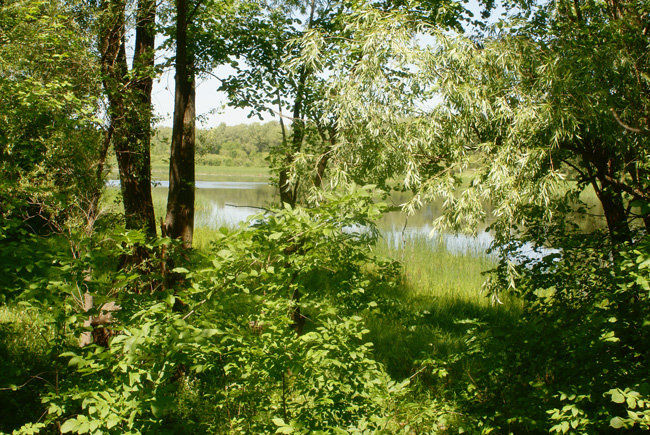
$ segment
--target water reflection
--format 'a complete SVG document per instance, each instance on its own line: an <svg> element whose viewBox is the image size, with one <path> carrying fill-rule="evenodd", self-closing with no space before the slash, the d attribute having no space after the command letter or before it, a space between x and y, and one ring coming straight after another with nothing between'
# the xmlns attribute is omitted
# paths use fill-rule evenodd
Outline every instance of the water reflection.
<svg viewBox="0 0 650 435"><path fill-rule="evenodd" d="M261 182L208 181L207 181L196 182L195 213L195 227L215 229L225 226L232 228L237 226L251 216L260 213L263 207L267 207L277 202L277 196L276 189L267 183ZM155 186L152 192L157 215L165 208L168 191L168 182L161 182Z"/></svg>
<svg viewBox="0 0 650 435"><path fill-rule="evenodd" d="M227 180L227 181L196 181L195 227L215 229L225 226L233 228L253 215L260 213L263 209L278 204L278 193L276 188L264 182ZM442 203L432 203L425 206L413 215L407 217L403 212L389 212L378 221L378 226L388 245L397 249L416 239L426 239L431 246L441 246L453 253L476 255L483 255L492 242L492 236L485 231L489 221L477 229L477 236L433 232L431 224L442 212ZM155 182L153 193L154 204L157 216L164 216L168 189L168 181ZM536 257L543 254L535 252L531 245L523 247L527 257ZM406 200L401 193L392 198L393 203L398 204ZM119 186L119 180L110 180L107 184L113 187ZM552 252L547 249L542 249L543 253ZM586 225L595 225L590 221Z"/></svg>
<svg viewBox="0 0 650 435"><path fill-rule="evenodd" d="M277 204L278 200L277 189L265 183L253 182L197 182L197 205L194 225L198 227L218 228L222 226L234 227L251 216L260 213L262 208ZM389 212L377 222L381 233L389 245L398 248L410 239L418 238L429 240L433 246L442 243L449 252L478 255L484 255L493 238L485 231L485 226L481 227L477 236L432 233L431 222L442 213L442 204L434 203L426 206L408 218L402 212ZM166 185L162 184L154 190L154 195L167 195ZM404 198L397 196L392 198L395 203L404 202Z"/></svg>
<svg viewBox="0 0 650 435"><path fill-rule="evenodd" d="M269 187L268 183L262 182L236 181L196 181L195 185L197 189L226 189L243 190L256 189L262 186ZM153 184L154 188L158 187L169 188L169 181L154 181ZM120 184L119 180L107 180L107 186L112 187L118 187Z"/></svg>
<svg viewBox="0 0 650 435"><path fill-rule="evenodd" d="M488 249L493 239L491 235L484 231L479 232L476 236L435 232L430 225L427 224L420 227L382 228L382 234L390 248L396 249L400 249L414 240L426 238L429 239L431 244L441 245L448 251L457 254L484 255L486 250Z"/></svg>
<svg viewBox="0 0 650 435"><path fill-rule="evenodd" d="M213 229L217 229L223 226L230 227L235 227L253 215L257 214L261 211L257 208L242 206L236 206L228 204L221 205L217 201L208 205L201 212L196 214L195 219L195 225L198 227L205 227Z"/></svg>

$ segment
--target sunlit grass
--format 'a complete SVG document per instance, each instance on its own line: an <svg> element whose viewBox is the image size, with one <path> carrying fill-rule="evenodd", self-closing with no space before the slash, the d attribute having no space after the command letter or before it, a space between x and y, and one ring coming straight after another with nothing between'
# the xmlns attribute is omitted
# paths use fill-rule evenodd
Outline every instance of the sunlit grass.
<svg viewBox="0 0 650 435"><path fill-rule="evenodd" d="M443 360L465 348L468 329L477 322L485 322L496 328L509 328L521 313L521 302L514 298L502 297L502 304L493 304L488 296L482 289L486 277L485 273L496 265L495 260L486 254L476 251L456 253L448 251L444 243L438 240L431 240L422 235L409 238L399 245L388 244L385 240L379 242L376 248L377 253L398 261L402 266L402 281L390 296L396 301L398 309L367 317L367 322L378 359L385 363L390 373L398 380L411 376L419 369L422 361L429 359Z"/></svg>
<svg viewBox="0 0 650 435"><path fill-rule="evenodd" d="M231 179L235 179L238 181L267 181L270 177L270 172L269 168L263 167L250 167L240 166L236 167L220 166L195 165L195 175L197 180L206 181L221 181ZM164 162L152 163L151 170L152 180L168 180L169 176L169 164ZM118 179L117 165L112 165L109 174L110 179Z"/></svg>
<svg viewBox="0 0 650 435"><path fill-rule="evenodd" d="M485 279L483 273L495 266L495 260L486 254L472 249L468 252L454 253L450 252L442 240L429 238L425 235L412 235L397 246L390 246L383 238L377 245L377 253L398 261L404 265L404 285L409 297L416 298L435 298L439 300L452 299L460 299L483 305L487 304L487 298L479 291Z"/></svg>

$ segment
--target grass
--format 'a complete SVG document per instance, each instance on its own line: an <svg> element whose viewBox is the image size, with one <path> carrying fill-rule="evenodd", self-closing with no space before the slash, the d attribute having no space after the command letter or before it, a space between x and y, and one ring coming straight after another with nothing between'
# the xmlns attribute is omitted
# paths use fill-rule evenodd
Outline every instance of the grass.
<svg viewBox="0 0 650 435"><path fill-rule="evenodd" d="M380 241L376 249L379 254L396 260L404 265L404 276L406 288L411 296L422 298L435 298L439 300L456 299L461 299L479 304L487 304L487 299L479 291L484 280L483 272L495 266L495 262L485 254L479 251L456 253L449 252L442 240L429 238L425 235L418 234L409 237L399 247L391 246L384 240Z"/></svg>
<svg viewBox="0 0 650 435"><path fill-rule="evenodd" d="M392 376L398 380L413 376L418 371L425 360L444 360L464 349L468 331L476 323L486 323L496 329L510 328L519 316L522 308L521 302L513 298L505 298L502 304L494 305L481 289L485 278L484 273L495 266L495 261L483 252L450 253L441 241L431 240L424 236L417 236L407 239L400 247L390 246L382 240L376 248L377 253L399 261L403 266L402 281L389 297L393 299L397 309L369 316L366 320L378 359L384 363Z"/></svg>
<svg viewBox="0 0 650 435"><path fill-rule="evenodd" d="M45 383L52 385L55 380L55 359L52 353L55 334L47 321L47 313L34 309L27 309L18 305L9 307L0 305L0 404L0 432L9 432L27 422L38 420L44 409L39 399Z"/></svg>
<svg viewBox="0 0 650 435"><path fill-rule="evenodd" d="M235 167L221 166L195 165L195 175L197 180L206 181L224 181L235 178L238 181L267 181L271 175L269 167L255 167L239 166ZM151 169L152 179L157 180L167 180L169 176L169 162L153 161ZM115 162L111 162L111 170L109 174L109 178L114 179L118 179L118 170Z"/></svg>

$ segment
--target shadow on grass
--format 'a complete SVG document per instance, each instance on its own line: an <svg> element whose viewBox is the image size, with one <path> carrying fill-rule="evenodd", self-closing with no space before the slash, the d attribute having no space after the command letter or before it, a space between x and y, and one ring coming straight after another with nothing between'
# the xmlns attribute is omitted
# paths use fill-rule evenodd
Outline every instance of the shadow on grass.
<svg viewBox="0 0 650 435"><path fill-rule="evenodd" d="M553 394L553 378L549 376L544 358L534 358L534 348L543 339L533 324L523 318L520 304L515 300L507 301L502 305L493 305L477 300L449 297L415 296L406 288L396 290L390 303L366 317L370 331L369 338L374 344L376 358L384 364L389 374L397 381L409 378L419 400L429 401L431 396L444 401L461 415L465 425L493 424L512 433L545 433L538 425L546 420L549 403L543 400Z"/></svg>
<svg viewBox="0 0 650 435"><path fill-rule="evenodd" d="M55 384L54 365L51 340L36 314L5 307L0 310L0 404L0 432L9 433L26 423L38 421L44 413L45 409L40 399L46 383Z"/></svg>
<svg viewBox="0 0 650 435"><path fill-rule="evenodd" d="M399 380L412 376L421 369L422 361L435 359L443 361L466 350L470 330L478 325L493 331L498 336L500 331L507 331L516 326L520 317L520 306L515 302L494 306L478 300L467 300L462 297L444 296L417 296L403 287L397 289L392 296L386 295L382 305L367 317L367 324L370 330L369 338L374 343L377 359L384 363L388 371L394 379Z"/></svg>

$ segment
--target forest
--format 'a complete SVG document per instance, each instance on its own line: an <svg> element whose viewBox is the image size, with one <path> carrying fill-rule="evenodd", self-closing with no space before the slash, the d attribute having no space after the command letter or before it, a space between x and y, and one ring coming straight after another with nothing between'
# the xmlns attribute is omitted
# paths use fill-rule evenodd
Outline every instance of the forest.
<svg viewBox="0 0 650 435"><path fill-rule="evenodd" d="M271 149L277 149L282 143L281 130L278 122L269 122L262 124L257 123L228 126L223 123L213 128L205 129L197 129L195 137L195 161L197 165L231 167L236 166L259 167L268 167L268 157ZM150 153L151 153L152 164L168 163L172 133L172 129L168 127L156 127L152 132Z"/></svg>
<svg viewBox="0 0 650 435"><path fill-rule="evenodd" d="M0 432L18 434L264 433L409 434L566 434L639 433L650 428L650 0L467 1L463 0L172 0L0 0ZM267 123L197 127L196 80L216 76L230 104ZM206 174L215 177L214 187L261 188L262 202L228 206L243 213L234 224L217 224L205 196ZM173 126L159 127L152 100L153 83L166 71L174 72ZM467 249L452 249L451 241L487 241ZM256 181L244 185L231 177L254 175Z"/></svg>

